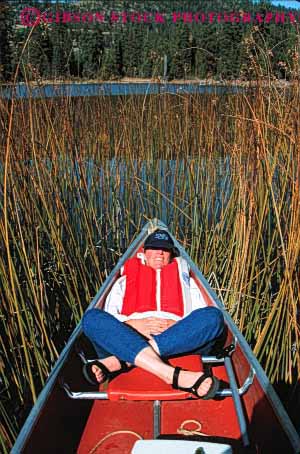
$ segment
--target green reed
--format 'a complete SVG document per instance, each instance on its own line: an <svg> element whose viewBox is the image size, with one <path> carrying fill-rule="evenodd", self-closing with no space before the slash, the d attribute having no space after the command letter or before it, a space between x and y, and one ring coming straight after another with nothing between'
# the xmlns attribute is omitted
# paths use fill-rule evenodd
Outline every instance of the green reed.
<svg viewBox="0 0 300 454"><path fill-rule="evenodd" d="M257 83L251 90L237 95L172 95L165 93L148 96L42 99L36 100L0 101L1 148L0 241L2 252L0 259L1 380L3 389L1 407L3 418L0 435L2 445L7 447L13 443L18 427L42 386L60 351L99 287L114 265L147 220L153 217L161 218L182 243L207 277L251 345L272 381L294 383L299 374L299 263L300 250L299 189L300 167L299 138L299 85L295 84L286 89L270 84Z"/></svg>

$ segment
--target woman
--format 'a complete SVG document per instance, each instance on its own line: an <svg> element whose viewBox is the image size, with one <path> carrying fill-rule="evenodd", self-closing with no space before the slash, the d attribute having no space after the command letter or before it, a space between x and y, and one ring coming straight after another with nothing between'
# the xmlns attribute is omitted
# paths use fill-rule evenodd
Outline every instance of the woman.
<svg viewBox="0 0 300 454"><path fill-rule="evenodd" d="M92 309L85 313L82 324L83 331L92 342L99 358L88 365L96 379L100 383L132 365L140 367L157 376L175 388L193 393L197 398L210 399L214 397L219 387L219 379L204 372L193 372L173 367L162 360L176 355L192 353L209 354L218 340L224 337L224 322L222 312L214 307L207 307L195 282L189 275L187 263L181 257L174 257L174 242L165 230L157 230L146 238L143 252L126 262L120 277L116 282L106 300L104 310Z"/></svg>

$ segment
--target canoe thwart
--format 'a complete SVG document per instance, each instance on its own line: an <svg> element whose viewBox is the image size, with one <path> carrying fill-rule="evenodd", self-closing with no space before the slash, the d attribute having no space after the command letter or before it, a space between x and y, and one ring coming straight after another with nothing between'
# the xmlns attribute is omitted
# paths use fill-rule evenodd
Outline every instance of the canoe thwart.
<svg viewBox="0 0 300 454"><path fill-rule="evenodd" d="M71 390L69 385L63 380L60 380L60 385L71 399L84 399L105 400L109 398L108 393L106 392L94 391L96 392L85 391L75 392ZM249 375L241 387L236 389L239 396L241 396L245 394L253 382L255 371L251 368ZM228 388L217 390L216 397L232 397L233 395L232 389Z"/></svg>
<svg viewBox="0 0 300 454"><path fill-rule="evenodd" d="M71 390L69 385L62 379L60 379L59 383L62 388L66 393L69 398L77 400L107 400L108 398L108 393L106 392L98 392L100 391L94 392L75 392Z"/></svg>

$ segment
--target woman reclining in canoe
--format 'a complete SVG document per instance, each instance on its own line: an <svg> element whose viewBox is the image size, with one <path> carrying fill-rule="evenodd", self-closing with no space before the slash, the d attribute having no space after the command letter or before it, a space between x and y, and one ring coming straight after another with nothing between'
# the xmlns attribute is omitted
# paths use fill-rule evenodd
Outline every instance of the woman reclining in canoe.
<svg viewBox="0 0 300 454"><path fill-rule="evenodd" d="M175 388L193 393L197 398L210 399L214 397L219 387L219 379L204 372L193 372L173 367L162 360L169 357L192 353L209 354L218 341L224 337L224 322L222 313L218 308L206 306L201 293L193 279L189 277L189 272L187 262L180 257L174 258L174 242L165 230L157 230L148 236L144 244L144 252L126 262L121 276L116 282L106 300L104 310L92 309L85 313L82 323L83 331L93 344L99 359L91 362L87 366L99 383L114 376L116 372L127 370L129 365L134 365L147 370Z"/></svg>

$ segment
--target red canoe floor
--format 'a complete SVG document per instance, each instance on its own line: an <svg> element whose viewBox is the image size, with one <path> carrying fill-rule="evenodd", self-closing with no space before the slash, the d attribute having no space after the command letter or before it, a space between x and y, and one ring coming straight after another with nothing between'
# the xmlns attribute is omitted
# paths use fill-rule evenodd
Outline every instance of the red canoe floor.
<svg viewBox="0 0 300 454"><path fill-rule="evenodd" d="M135 442L138 438L153 439L153 400L161 400L161 435L178 435L181 425L190 430L198 430L204 434L240 440L240 433L233 401L230 397L219 401L213 400L206 401L195 399L186 399L190 394L183 391L172 390L172 387L151 374L138 368L134 368L127 373L121 374L110 383L107 389L110 401L95 401L78 449L78 454L91 454L108 452L111 454L130 453ZM190 370L202 370L202 365L199 356L188 356L171 360L170 362ZM224 366L214 367L214 374L228 383L228 379ZM189 420L194 420L194 423L188 423Z"/></svg>

